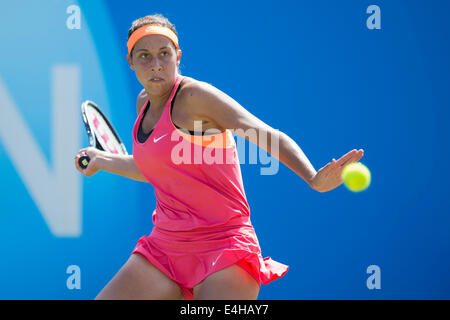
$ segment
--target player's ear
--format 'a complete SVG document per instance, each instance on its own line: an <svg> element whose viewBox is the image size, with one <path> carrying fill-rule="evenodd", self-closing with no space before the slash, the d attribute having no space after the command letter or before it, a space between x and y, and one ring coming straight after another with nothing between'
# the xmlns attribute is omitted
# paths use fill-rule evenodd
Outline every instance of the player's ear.
<svg viewBox="0 0 450 320"><path fill-rule="evenodd" d="M177 67L180 63L180 62L182 51L180 50L178 50L177 55Z"/></svg>
<svg viewBox="0 0 450 320"><path fill-rule="evenodd" d="M135 70L134 67L131 56L128 54L127 53L126 58L127 60L129 65L132 70Z"/></svg>

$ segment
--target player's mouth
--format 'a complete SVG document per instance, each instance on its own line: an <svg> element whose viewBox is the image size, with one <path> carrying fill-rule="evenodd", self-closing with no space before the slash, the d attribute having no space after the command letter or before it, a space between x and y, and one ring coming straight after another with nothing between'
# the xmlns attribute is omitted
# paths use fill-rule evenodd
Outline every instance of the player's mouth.
<svg viewBox="0 0 450 320"><path fill-rule="evenodd" d="M158 83L164 81L162 78L156 77L154 77L150 79L150 82L154 83Z"/></svg>

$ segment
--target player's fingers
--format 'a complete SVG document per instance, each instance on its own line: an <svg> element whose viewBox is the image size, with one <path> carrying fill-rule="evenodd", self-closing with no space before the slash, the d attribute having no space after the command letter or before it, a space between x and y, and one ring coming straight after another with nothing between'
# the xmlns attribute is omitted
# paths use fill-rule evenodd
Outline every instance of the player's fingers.
<svg viewBox="0 0 450 320"><path fill-rule="evenodd" d="M356 149L354 149L350 151L341 157L338 161L340 164L347 161L351 158L357 153Z"/></svg>
<svg viewBox="0 0 450 320"><path fill-rule="evenodd" d="M82 148L84 149L80 149L77 154L75 158L83 156L88 155L88 151L87 148Z"/></svg>
<svg viewBox="0 0 450 320"><path fill-rule="evenodd" d="M362 153L358 153L353 156L353 157L342 163L340 163L340 167L342 167L342 168L348 165L349 164L357 162L362 158Z"/></svg>
<svg viewBox="0 0 450 320"><path fill-rule="evenodd" d="M89 176L93 174L95 172L91 172L93 171L92 166L90 166L92 161L89 161L88 165L87 167L83 169L80 165L79 162L80 158L84 156L88 156L89 158L89 155L86 149L85 148L84 152L82 148L77 155L75 157L75 165L78 171L87 176Z"/></svg>
<svg viewBox="0 0 450 320"><path fill-rule="evenodd" d="M83 171L84 174L88 177L89 177L96 173L98 171L95 168L95 158L94 158L89 161L87 166Z"/></svg>
<svg viewBox="0 0 450 320"><path fill-rule="evenodd" d="M346 164L359 161L362 157L364 152L363 151L362 149L361 149L354 153L353 157L349 159Z"/></svg>
<svg viewBox="0 0 450 320"><path fill-rule="evenodd" d="M361 148L358 152L356 149L353 149L345 155L338 160L338 164L341 166L344 166L352 162L358 161L362 156L363 152L363 151Z"/></svg>
<svg viewBox="0 0 450 320"><path fill-rule="evenodd" d="M331 169L335 166L336 162L336 161L333 157L332 161L329 162L321 169L325 170L329 170Z"/></svg>
<svg viewBox="0 0 450 320"><path fill-rule="evenodd" d="M343 168L344 167L349 164L357 161L357 159L355 158L351 158L346 161L339 164L339 166Z"/></svg>
<svg viewBox="0 0 450 320"><path fill-rule="evenodd" d="M94 148L90 146L88 147L87 147L80 149L78 153L80 154L81 153L82 155L86 155L91 156L95 149L96 148Z"/></svg>
<svg viewBox="0 0 450 320"><path fill-rule="evenodd" d="M364 150L363 149L359 149L358 152L357 157L357 161L358 161L362 158L364 154Z"/></svg>

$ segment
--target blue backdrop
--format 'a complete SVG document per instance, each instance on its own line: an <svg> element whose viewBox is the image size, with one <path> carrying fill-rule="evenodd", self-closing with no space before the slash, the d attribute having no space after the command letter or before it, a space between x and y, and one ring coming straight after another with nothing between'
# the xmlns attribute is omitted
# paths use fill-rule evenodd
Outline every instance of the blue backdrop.
<svg viewBox="0 0 450 320"><path fill-rule="evenodd" d="M108 114L130 151L132 146L131 133L136 116L135 101L141 87L125 60L127 32L133 20L149 14L162 13L176 25L182 50L181 73L212 84L232 97L261 120L290 136L303 150L317 170L333 158L338 158L353 148L366 150L362 161L372 171L372 183L367 191L355 194L341 187L326 193L315 192L297 175L281 163L275 175L261 175L262 164L249 164L244 154L240 154L245 189L263 254L290 266L288 274L262 288L259 299L450 299L449 217L448 128L445 123L449 118L450 28L446 20L450 6L449 1L370 1L356 0L334 1L172 1L168 2L130 1L84 1L48 0L38 3L23 0L0 4L0 38L3 44L0 58L0 169L1 174L0 255L0 299L92 299L124 264L140 236L152 230L151 214L155 206L153 186L103 172L87 178L76 171L72 161L78 149L88 144L79 113L80 102L87 99L95 100ZM379 265L381 288L369 290L366 283L369 265ZM367 8L372 5L380 7L381 29L369 29ZM69 289L67 267L77 265L81 273L81 288ZM67 10L72 4L79 8L81 23L74 30L68 27L75 11Z"/></svg>

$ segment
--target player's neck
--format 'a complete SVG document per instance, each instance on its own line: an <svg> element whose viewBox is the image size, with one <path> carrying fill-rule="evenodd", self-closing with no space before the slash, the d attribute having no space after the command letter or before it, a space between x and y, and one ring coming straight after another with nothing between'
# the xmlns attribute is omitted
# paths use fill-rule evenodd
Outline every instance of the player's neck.
<svg viewBox="0 0 450 320"><path fill-rule="evenodd" d="M164 107L169 98L175 84L175 81L172 86L163 94L161 95L157 95L151 94L152 90L149 90L144 86L148 99L149 98L152 110L155 111L162 110Z"/></svg>
<svg viewBox="0 0 450 320"><path fill-rule="evenodd" d="M147 93L148 98L149 98L152 110L154 111L163 109L166 103L170 96L171 90L169 92L161 96L151 95Z"/></svg>

